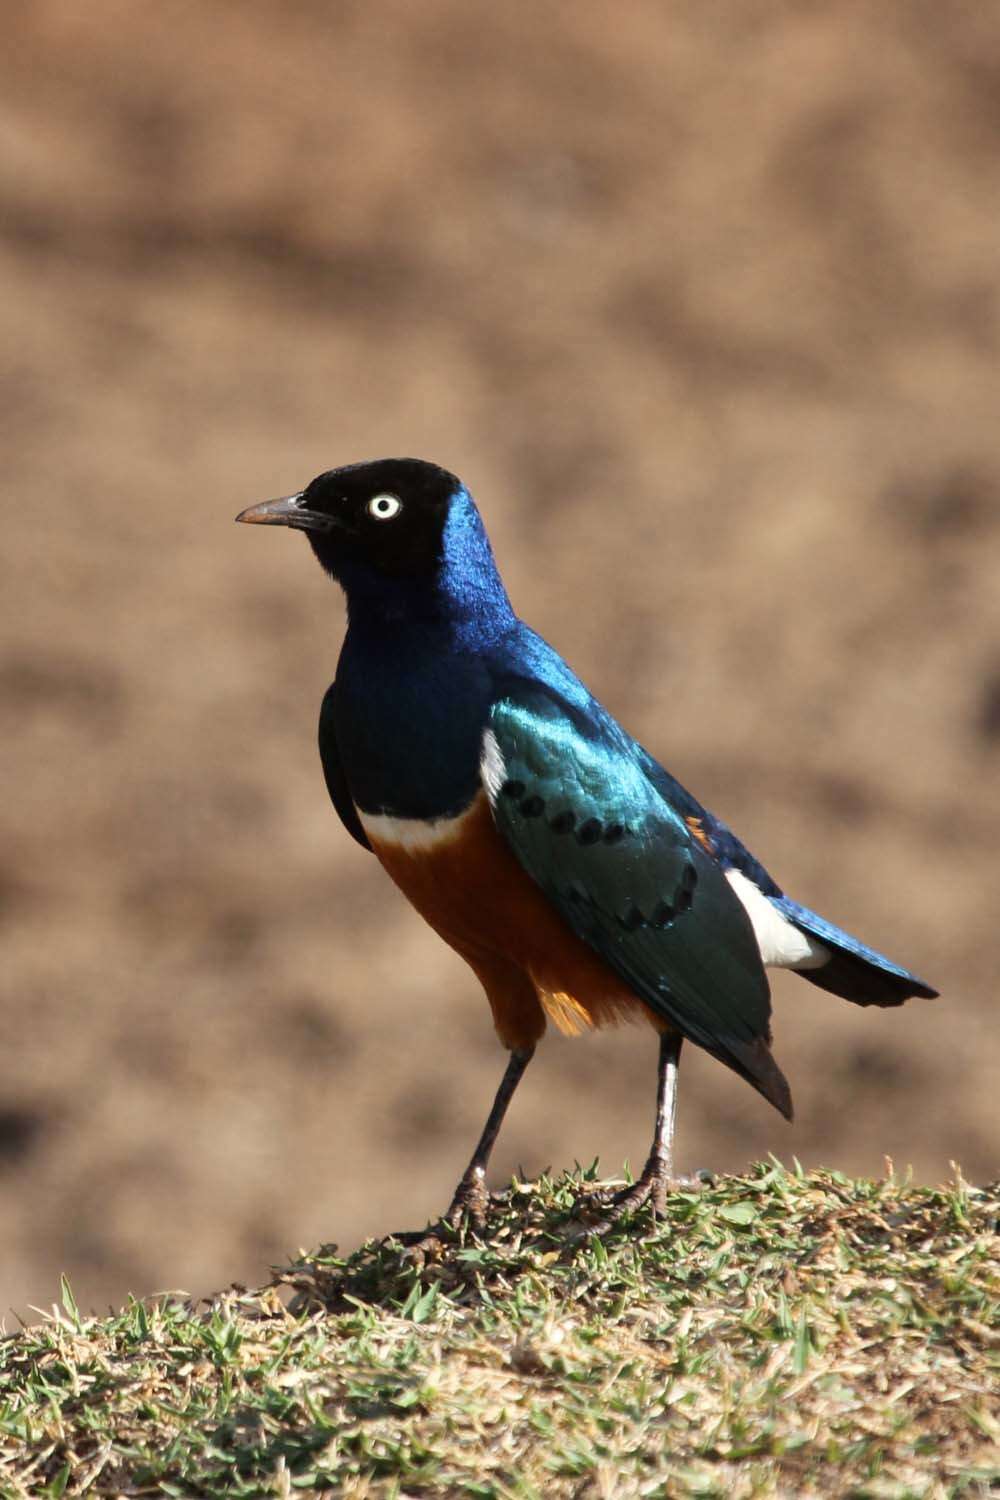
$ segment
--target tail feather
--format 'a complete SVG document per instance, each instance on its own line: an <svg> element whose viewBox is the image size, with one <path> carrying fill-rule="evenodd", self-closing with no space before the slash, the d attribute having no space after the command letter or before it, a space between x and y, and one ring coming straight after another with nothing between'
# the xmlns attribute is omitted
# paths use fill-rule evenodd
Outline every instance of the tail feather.
<svg viewBox="0 0 1000 1500"><path fill-rule="evenodd" d="M820 967L798 970L800 976L823 989L861 1006L895 1007L912 997L935 998L939 993L917 976L808 909L786 897L771 897L773 903L794 926L823 943L831 952L831 959Z"/></svg>
<svg viewBox="0 0 1000 1500"><path fill-rule="evenodd" d="M723 1049L714 1054L742 1076L790 1122L793 1118L793 1106L790 1088L784 1074L771 1053L767 1040L763 1037L757 1037L750 1040L726 1038Z"/></svg>

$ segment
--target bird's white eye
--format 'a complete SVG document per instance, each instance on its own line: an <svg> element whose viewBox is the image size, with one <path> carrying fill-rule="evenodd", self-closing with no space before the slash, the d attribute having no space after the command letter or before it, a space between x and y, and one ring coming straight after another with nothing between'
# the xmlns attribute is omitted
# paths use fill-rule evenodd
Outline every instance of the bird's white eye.
<svg viewBox="0 0 1000 1500"><path fill-rule="evenodd" d="M368 502L367 509L369 515L376 520L386 521L394 518L401 512L402 504L398 497L389 493L382 493L375 496Z"/></svg>

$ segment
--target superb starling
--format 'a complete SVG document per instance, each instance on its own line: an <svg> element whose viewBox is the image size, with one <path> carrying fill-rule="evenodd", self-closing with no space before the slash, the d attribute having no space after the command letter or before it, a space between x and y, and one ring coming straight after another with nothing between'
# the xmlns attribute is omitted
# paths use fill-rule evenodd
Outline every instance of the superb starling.
<svg viewBox="0 0 1000 1500"><path fill-rule="evenodd" d="M936 995L921 979L790 898L721 821L696 801L593 697L555 650L516 616L500 577L480 514L463 482L437 465L412 459L386 459L330 470L295 495L250 507L236 519L303 530L322 566L347 593L348 626L335 677L320 707L319 746L328 792L344 825L360 846L373 852L422 917L470 964L487 993L497 1033L511 1056L484 1129L445 1218L481 1224L488 1205L485 1168L510 1099L549 1020L569 1034L639 1015L659 1033L658 1097L653 1145L641 1177L617 1197L610 1219L647 1201L659 1207L671 1175L677 1063L685 1037L741 1075L788 1119L793 1114L789 1087L772 1054L767 965L794 969L814 985L862 1006L896 1007L909 997Z"/></svg>

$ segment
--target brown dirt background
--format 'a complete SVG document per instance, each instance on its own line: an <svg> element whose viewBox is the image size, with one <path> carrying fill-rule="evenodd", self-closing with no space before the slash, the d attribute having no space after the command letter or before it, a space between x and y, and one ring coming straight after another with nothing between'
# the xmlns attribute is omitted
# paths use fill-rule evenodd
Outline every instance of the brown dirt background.
<svg viewBox="0 0 1000 1500"><path fill-rule="evenodd" d="M687 1056L681 1092L680 1164L732 1169L763 1153L877 1173L887 1152L923 1179L996 1171L997 818L1000 806L1000 20L979 4L661 3L479 6L444 0L33 3L2 6L0 205L4 451L0 1052L0 1307L49 1302L64 1269L86 1307L171 1286L198 1292L263 1271L295 1247L417 1224L446 1202L504 1062L475 983L342 831L325 799L314 743L316 711L339 652L343 605L295 535L234 529L233 513L337 463L395 452L431 457L464 475L481 501L514 600L637 734L740 832L792 892L936 980L945 998L887 1014L853 1009L785 975L775 980L776 1045L800 1111L793 1129L709 1058ZM653 1107L653 1039L640 1029L543 1047L497 1150L496 1172L643 1158Z"/></svg>

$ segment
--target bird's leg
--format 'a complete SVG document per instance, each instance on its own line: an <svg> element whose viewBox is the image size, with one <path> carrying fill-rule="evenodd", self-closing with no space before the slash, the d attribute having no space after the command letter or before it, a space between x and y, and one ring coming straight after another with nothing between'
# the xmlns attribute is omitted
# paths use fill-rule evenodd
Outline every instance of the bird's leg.
<svg viewBox="0 0 1000 1500"><path fill-rule="evenodd" d="M486 1170L492 1150L513 1095L535 1050L533 1043L526 1048L513 1050L482 1133L471 1159L459 1183L443 1221L453 1228L458 1226L467 1214L472 1226L478 1229L483 1227L490 1198L485 1185Z"/></svg>
<svg viewBox="0 0 1000 1500"><path fill-rule="evenodd" d="M465 1218L477 1232L484 1227L490 1199L485 1184L486 1170L492 1150L513 1095L536 1048L532 1043L529 1047L513 1050L497 1091L492 1107L472 1157L456 1189L449 1207L439 1223L456 1230ZM409 1247L408 1252L421 1265L428 1258L435 1258L442 1253L442 1240L433 1230L396 1232L392 1237Z"/></svg>
<svg viewBox="0 0 1000 1500"><path fill-rule="evenodd" d="M678 1064L683 1039L678 1033L662 1033L659 1047L657 1100L654 1136L650 1152L642 1172L635 1183L615 1194L611 1199L608 1213L589 1232L601 1234L623 1216L648 1203L655 1214L663 1212L667 1188L673 1179L673 1141L675 1124Z"/></svg>

